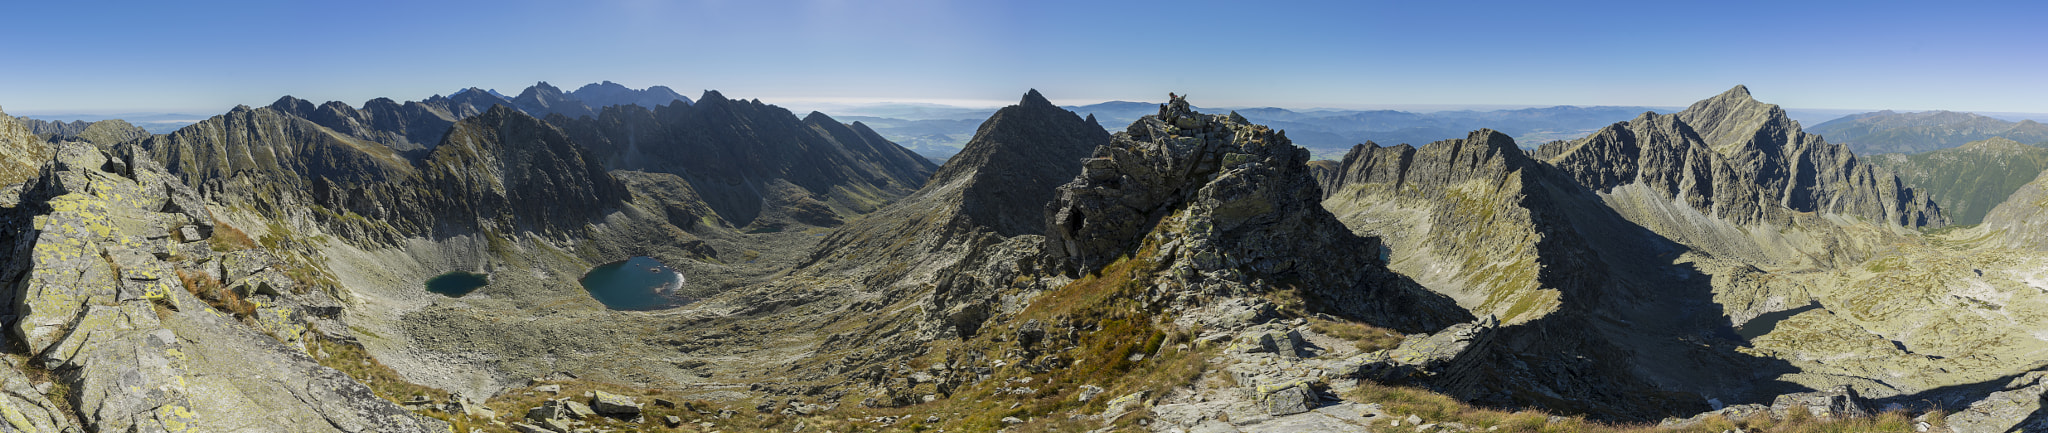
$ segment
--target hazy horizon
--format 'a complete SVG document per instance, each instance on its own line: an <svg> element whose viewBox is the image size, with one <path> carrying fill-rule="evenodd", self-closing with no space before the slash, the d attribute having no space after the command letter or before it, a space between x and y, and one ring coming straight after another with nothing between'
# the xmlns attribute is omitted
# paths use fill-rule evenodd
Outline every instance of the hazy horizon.
<svg viewBox="0 0 2048 433"><path fill-rule="evenodd" d="M1953 3L1527 3L1314 2L1250 5L1220 2L956 2L935 0L657 1L650 0L405 2L381 0L351 3L230 1L206 3L115 1L92 8L92 31L79 31L74 20L28 19L0 28L0 36L17 41L14 67L0 68L0 106L23 112L219 112L239 104L266 103L284 95L357 104L372 98L416 99L472 86L515 90L543 80L562 86L609 80L635 87L667 85L686 95L708 88L763 101L860 100L1009 102L1031 87L1062 101L1155 100L1169 91L1194 94L1199 105L1215 106L1339 107L1364 105L1681 106L1744 83L1762 100L1790 107L1915 111L2048 112L2048 83L2034 77L2048 59L2026 55L2048 32L2030 21L2048 6L2027 2ZM69 16L81 13L73 3L31 2L12 7L19 16Z"/></svg>

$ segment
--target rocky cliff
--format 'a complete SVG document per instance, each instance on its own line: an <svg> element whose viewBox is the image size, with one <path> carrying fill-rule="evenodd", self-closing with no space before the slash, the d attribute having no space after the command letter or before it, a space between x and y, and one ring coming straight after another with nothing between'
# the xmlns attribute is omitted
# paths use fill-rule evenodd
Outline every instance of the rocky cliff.
<svg viewBox="0 0 2048 433"><path fill-rule="evenodd" d="M1212 297L1240 297L1286 289L1295 290L1326 312L1403 330L1432 330L1467 320L1467 313L1444 298L1398 278L1384 268L1379 239L1356 236L1320 205L1321 191L1307 165L1308 151L1292 145L1285 135L1235 116L1196 114L1184 100L1176 100L1130 126L1085 161L1083 173L1061 188L1059 198L1048 210L1047 250L1051 259L1076 275L1095 271L1123 256L1138 254L1144 244L1159 250L1152 259L1163 271L1147 294L1154 303L1180 308L1199 307Z"/></svg>
<svg viewBox="0 0 2048 433"><path fill-rule="evenodd" d="M74 418L87 431L230 431L252 429L303 432L404 431L446 430L446 424L414 415L342 373L319 364L308 348L312 322L297 303L277 300L287 293L310 300L306 287L241 282L241 267L221 269L222 254L206 242L216 227L198 195L147 158L112 156L84 143L63 143L31 187L20 192L20 205L6 208L6 239L13 251L0 278L7 288L8 338L28 357L17 369L59 373L24 378L10 371L7 386L29 386L31 381L58 381L52 398L67 403L57 407L33 394L15 394L2 403L12 428L33 431L70 431ZM247 297L253 311L215 307L222 296ZM219 284L221 278L235 282L242 295L196 289ZM217 298L201 300L201 292Z"/></svg>
<svg viewBox="0 0 2048 433"><path fill-rule="evenodd" d="M1612 125L1580 140L1545 144L1534 153L1594 191L1628 219L1675 240L1718 255L1786 266L1809 266L1815 260L1832 264L1860 259L1868 247L1843 244L1809 245L1767 232L1741 228L1756 226L1833 230L1835 223L1819 221L1828 218L1850 218L1896 228L1940 227L1949 219L1926 195L1904 185L1892 172L1863 162L1844 147L1803 132L1776 106L1755 101L1741 85L1722 94L1696 103L1679 113L1670 115L1645 114L1633 120ZM1820 237L1823 242L1849 242L1841 237Z"/></svg>

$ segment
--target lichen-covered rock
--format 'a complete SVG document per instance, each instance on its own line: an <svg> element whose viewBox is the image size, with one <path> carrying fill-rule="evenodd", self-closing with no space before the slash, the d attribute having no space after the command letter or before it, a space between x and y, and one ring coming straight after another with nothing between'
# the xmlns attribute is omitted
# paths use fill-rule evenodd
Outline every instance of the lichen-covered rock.
<svg viewBox="0 0 2048 433"><path fill-rule="evenodd" d="M77 431L68 416L42 392L37 390L35 384L20 372L17 365L0 365L0 432L11 433L23 433Z"/></svg>
<svg viewBox="0 0 2048 433"><path fill-rule="evenodd" d="M66 142L32 188L24 190L22 207L11 218L6 238L20 254L10 256L4 277L13 288L7 312L19 318L9 332L42 367L67 372L61 377L86 429L94 431L230 431L257 428L296 432L445 430L445 424L416 416L376 396L366 386L316 362L304 352L226 316L182 288L166 247L173 229L201 224L204 207L172 209L170 196L192 194L191 190L163 184L164 177L151 163L127 164L83 143ZM282 324L289 320L275 312L267 317Z"/></svg>
<svg viewBox="0 0 2048 433"><path fill-rule="evenodd" d="M1307 412L1317 407L1319 400L1316 391L1307 384L1301 383L1294 383L1279 387L1261 387L1261 394L1258 402L1267 415L1281 416Z"/></svg>
<svg viewBox="0 0 2048 433"><path fill-rule="evenodd" d="M592 398L590 406L597 414L621 418L631 418L641 413L642 406L629 397L597 390Z"/></svg>
<svg viewBox="0 0 2048 433"><path fill-rule="evenodd" d="M1782 415L1791 411L1805 411L1813 417L1820 419L1840 419L1865 418L1874 415L1865 402L1850 386L1842 385L1831 390L1779 395L1771 405L1772 412Z"/></svg>

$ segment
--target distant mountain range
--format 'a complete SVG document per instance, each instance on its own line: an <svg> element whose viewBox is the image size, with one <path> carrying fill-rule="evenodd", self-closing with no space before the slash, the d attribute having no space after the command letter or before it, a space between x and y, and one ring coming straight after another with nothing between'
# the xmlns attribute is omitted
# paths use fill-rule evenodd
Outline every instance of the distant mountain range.
<svg viewBox="0 0 2048 433"><path fill-rule="evenodd" d="M1943 111L1909 112L1903 113L1887 110L1851 115L1806 128L1806 132L1822 135L1830 141L1845 144L1859 154L1872 154L1896 152L1913 153L1958 147L1968 143L1999 137L2025 143L2036 143L2048 141L2048 126L2029 120L2014 122L1974 113Z"/></svg>
<svg viewBox="0 0 2048 433"><path fill-rule="evenodd" d="M1678 107L1557 106L1553 107L1482 111L1468 110L1425 112L1386 110L1295 110L1271 107L1229 109L1196 107L1211 112L1236 112L1252 122L1264 124L1286 131L1295 144L1309 149L1318 158L1339 158L1353 145L1369 142L1389 144L1424 144L1440 140L1465 137L1470 130L1490 128L1515 137L1519 142L1534 145L1549 141L1579 138L1611 123L1615 119L1627 119L1648 111L1674 112ZM845 116L868 124L886 137L935 160L943 160L959 150L990 111L907 105L871 108L859 111L867 116ZM1103 125L1127 125L1148 114L1155 114L1160 104L1148 102L1114 101L1095 104L1061 107L1079 114L1096 116Z"/></svg>
<svg viewBox="0 0 2048 433"><path fill-rule="evenodd" d="M1949 214L1955 224L1964 225L1977 224L1983 221L1987 213L2048 168L2048 149L2003 138L1991 138L1952 148L1914 154L1895 153L1875 155L1870 158L1873 163L1892 169L1908 185L1925 192Z"/></svg>

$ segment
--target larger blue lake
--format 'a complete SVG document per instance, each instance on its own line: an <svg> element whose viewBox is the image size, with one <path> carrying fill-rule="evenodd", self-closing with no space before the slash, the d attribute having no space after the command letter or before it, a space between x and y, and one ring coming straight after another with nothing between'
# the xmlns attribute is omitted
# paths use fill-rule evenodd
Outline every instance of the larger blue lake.
<svg viewBox="0 0 2048 433"><path fill-rule="evenodd" d="M626 260L607 264L594 268L585 274L580 281L584 289L607 307L614 310L644 311L671 308L687 304L695 300L677 294L687 281L683 275L666 265L650 257L635 256Z"/></svg>

